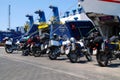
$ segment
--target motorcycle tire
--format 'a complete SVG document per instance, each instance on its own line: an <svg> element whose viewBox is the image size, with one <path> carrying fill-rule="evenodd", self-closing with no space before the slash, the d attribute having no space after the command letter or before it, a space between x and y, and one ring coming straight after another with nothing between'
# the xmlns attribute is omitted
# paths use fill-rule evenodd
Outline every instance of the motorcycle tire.
<svg viewBox="0 0 120 80"><path fill-rule="evenodd" d="M40 53L38 48L37 47L33 47L32 49L32 53L34 57L40 57L41 55L41 53Z"/></svg>
<svg viewBox="0 0 120 80"><path fill-rule="evenodd" d="M34 51L33 54L34 57L40 57L41 55L41 53L36 51Z"/></svg>
<svg viewBox="0 0 120 80"><path fill-rule="evenodd" d="M98 54L97 52L96 58L99 65L99 66L104 67L106 67L108 64L109 59L108 55L103 52L99 52Z"/></svg>
<svg viewBox="0 0 120 80"><path fill-rule="evenodd" d="M78 59L78 55L75 53L71 53L73 52L69 53L68 57L70 60L70 62L75 63L77 63Z"/></svg>
<svg viewBox="0 0 120 80"><path fill-rule="evenodd" d="M6 53L12 53L13 51L13 49L9 48L6 47L5 49Z"/></svg>
<svg viewBox="0 0 120 80"><path fill-rule="evenodd" d="M40 57L40 53L34 53L33 56L36 57Z"/></svg>
<svg viewBox="0 0 120 80"><path fill-rule="evenodd" d="M22 52L22 56L28 56L29 54L30 53L26 50L23 50Z"/></svg>
<svg viewBox="0 0 120 80"><path fill-rule="evenodd" d="M48 56L50 60L51 59L52 60L56 60L57 58L57 53L56 55L55 51L50 51Z"/></svg>

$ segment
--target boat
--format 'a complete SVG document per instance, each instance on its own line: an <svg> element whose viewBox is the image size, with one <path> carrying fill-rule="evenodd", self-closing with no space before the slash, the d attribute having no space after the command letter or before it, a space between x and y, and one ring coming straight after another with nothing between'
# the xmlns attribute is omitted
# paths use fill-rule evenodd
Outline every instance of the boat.
<svg viewBox="0 0 120 80"><path fill-rule="evenodd" d="M51 22L50 31L50 38L52 38L54 34L58 34L56 35L61 36L65 39L71 39L69 38L73 37L77 40L79 40L84 37L87 37L92 31L96 30L96 28L94 24L90 18L89 19L85 12L80 2L78 2L78 9L73 10L73 12L71 16L68 11L67 11L65 16L61 18L59 18L59 14L57 13L59 13L58 8L54 6L50 6L51 10L52 8L54 18Z"/></svg>

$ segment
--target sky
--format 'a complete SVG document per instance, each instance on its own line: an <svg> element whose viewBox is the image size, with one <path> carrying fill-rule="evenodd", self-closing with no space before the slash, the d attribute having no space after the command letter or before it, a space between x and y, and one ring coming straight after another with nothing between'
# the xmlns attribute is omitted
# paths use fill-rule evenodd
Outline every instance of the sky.
<svg viewBox="0 0 120 80"><path fill-rule="evenodd" d="M20 26L24 26L25 22L28 21L28 18L24 16L27 14L30 14L34 16L34 21L36 22L38 18L38 15L34 13L35 11L40 9L44 11L47 19L48 21L52 15L52 11L49 8L50 5L53 5L58 7L59 9L60 15L64 15L65 10L66 11L70 11L77 8L77 4L78 0L0 0L0 30L6 30L8 27L8 6L11 5L11 28L14 29L16 28L14 27ZM86 12L94 12L107 14L114 15L120 15L120 4L116 3L105 2L97 0L84 0L84 2L82 2L82 6L83 6Z"/></svg>

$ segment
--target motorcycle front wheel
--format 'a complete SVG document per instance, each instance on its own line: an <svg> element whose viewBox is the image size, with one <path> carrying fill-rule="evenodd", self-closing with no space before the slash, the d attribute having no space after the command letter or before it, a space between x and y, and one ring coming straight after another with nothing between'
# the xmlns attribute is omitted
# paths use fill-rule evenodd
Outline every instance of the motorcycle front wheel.
<svg viewBox="0 0 120 80"><path fill-rule="evenodd" d="M55 51L56 50L50 50L49 55L49 59L54 60L56 60L57 59L57 55Z"/></svg>
<svg viewBox="0 0 120 80"><path fill-rule="evenodd" d="M96 58L99 65L99 66L104 67L106 67L108 64L109 59L108 55L104 52L99 52L98 54L97 52Z"/></svg>
<svg viewBox="0 0 120 80"><path fill-rule="evenodd" d="M33 56L36 57L40 57L40 53L34 53Z"/></svg>
<svg viewBox="0 0 120 80"><path fill-rule="evenodd" d="M37 50L39 49L35 49L34 51L33 49L33 56L36 57L40 57L41 55L40 51Z"/></svg>
<svg viewBox="0 0 120 80"><path fill-rule="evenodd" d="M75 53L71 52L68 54L68 58L70 59L70 62L75 63L77 63L78 59L78 55Z"/></svg>
<svg viewBox="0 0 120 80"><path fill-rule="evenodd" d="M28 56L29 55L29 51L27 50L22 50L22 56Z"/></svg>

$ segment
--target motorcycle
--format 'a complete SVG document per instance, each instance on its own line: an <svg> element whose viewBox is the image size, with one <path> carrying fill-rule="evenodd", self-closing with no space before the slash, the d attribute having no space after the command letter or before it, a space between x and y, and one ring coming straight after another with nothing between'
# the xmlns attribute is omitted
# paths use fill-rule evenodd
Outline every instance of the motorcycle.
<svg viewBox="0 0 120 80"><path fill-rule="evenodd" d="M47 54L48 52L48 55L49 59L54 60L56 60L58 56L59 57L61 53L61 52L60 50L61 46L59 41L55 40L50 40L49 42L49 46L46 52Z"/></svg>
<svg viewBox="0 0 120 80"><path fill-rule="evenodd" d="M32 55L31 48L30 49L31 45L32 44L28 44L27 41L28 40L21 40L20 43L20 48L22 52L22 56L25 56Z"/></svg>
<svg viewBox="0 0 120 80"><path fill-rule="evenodd" d="M40 37L39 41L37 43L35 42L32 46L32 50L34 58L35 57L40 57L42 55L46 54L47 48L48 48L48 44L49 40L48 42L49 38L49 34L45 33L43 33Z"/></svg>
<svg viewBox="0 0 120 80"><path fill-rule="evenodd" d="M68 42L67 43L67 44L65 48L65 53L70 61L73 63L74 63L78 62L78 58L79 59L84 56L85 56L88 61L91 61L92 59L91 55L89 54L87 48L85 47L83 42L81 41L77 42L70 42L72 43Z"/></svg>
<svg viewBox="0 0 120 80"><path fill-rule="evenodd" d="M20 50L20 48L19 44L20 44L18 40L16 43L13 43L13 41L9 39L5 41L5 50L7 53L11 53L16 50Z"/></svg>
<svg viewBox="0 0 120 80"><path fill-rule="evenodd" d="M97 61L98 63L101 67L105 67L109 65L107 64L113 60L117 60L117 58L120 59L120 45L119 47L120 42L111 43L108 41L104 41L104 45L103 50L99 51L96 56Z"/></svg>
<svg viewBox="0 0 120 80"><path fill-rule="evenodd" d="M41 52L40 43L34 43L34 45L33 43L31 47L33 55L34 57L38 57L42 54L39 53Z"/></svg>
<svg viewBox="0 0 120 80"><path fill-rule="evenodd" d="M47 43L42 44L38 43L35 43L32 47L32 52L34 57L39 57L44 54L46 54L47 49L48 45Z"/></svg>

